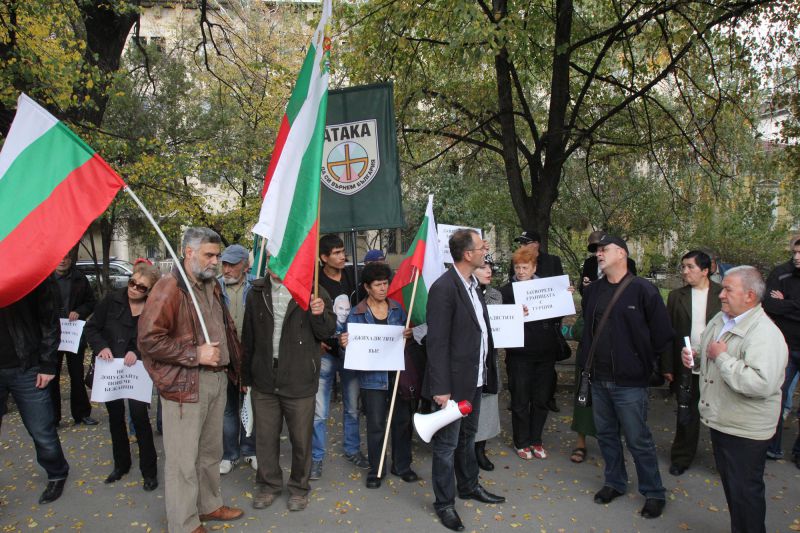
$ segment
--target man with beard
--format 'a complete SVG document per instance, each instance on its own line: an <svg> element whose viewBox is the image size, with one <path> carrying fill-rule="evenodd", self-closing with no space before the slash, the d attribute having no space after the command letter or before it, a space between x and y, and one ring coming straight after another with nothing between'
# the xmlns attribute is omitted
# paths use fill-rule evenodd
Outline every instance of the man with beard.
<svg viewBox="0 0 800 533"><path fill-rule="evenodd" d="M224 302L232 317L241 340L246 299L255 278L249 273L249 251L237 243L226 248L221 257L223 274L218 277ZM255 451L255 440L253 435L246 436L239 417L241 401L239 387L229 381L227 402L224 415L223 448L223 458L220 464L220 474L227 474L233 469L240 457L256 471L257 463Z"/></svg>
<svg viewBox="0 0 800 533"><path fill-rule="evenodd" d="M800 234L792 236L791 245L792 259L787 262L775 267L768 277L766 284L767 294L763 301L763 307L779 328L789 349L789 356L782 388L782 411L788 400L789 388L795 376L800 370ZM771 459L778 459L783 457L781 441L783 428L783 417L779 418L775 435L767 452L767 457ZM800 434L794 444L792 452L794 462L800 469Z"/></svg>
<svg viewBox="0 0 800 533"><path fill-rule="evenodd" d="M144 364L162 398L165 460L165 499L169 532L206 532L200 522L213 520L226 521L235 520L243 515L243 510L224 506L221 498L219 465L223 452L223 418L227 397L227 385L229 380L238 386L241 349L232 317L222 300L221 289L215 278L216 269L220 256L221 240L218 234L207 228L188 228L182 239L183 263L191 288L187 287L176 268L159 280L153 288L140 317L138 341ZM193 291L205 322L211 343L205 341L189 290Z"/></svg>

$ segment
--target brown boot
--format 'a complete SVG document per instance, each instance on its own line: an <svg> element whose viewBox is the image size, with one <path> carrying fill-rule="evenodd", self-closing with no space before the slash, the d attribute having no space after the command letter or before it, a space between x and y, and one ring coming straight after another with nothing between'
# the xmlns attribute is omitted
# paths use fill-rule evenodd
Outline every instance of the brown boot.
<svg viewBox="0 0 800 533"><path fill-rule="evenodd" d="M208 514L201 514L199 517L202 522L210 521L228 521L235 520L243 516L243 510L222 505L220 508Z"/></svg>

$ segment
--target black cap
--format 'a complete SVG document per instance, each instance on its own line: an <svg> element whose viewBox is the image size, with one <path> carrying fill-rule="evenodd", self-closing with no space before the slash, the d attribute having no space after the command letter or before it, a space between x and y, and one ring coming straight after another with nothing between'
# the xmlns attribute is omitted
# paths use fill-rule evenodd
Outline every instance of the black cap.
<svg viewBox="0 0 800 533"><path fill-rule="evenodd" d="M628 248L626 242L622 238L608 234L604 234L599 240L596 244L589 246L589 252L596 252L597 247L612 244L616 245L621 248L625 250L626 254L629 254Z"/></svg>
<svg viewBox="0 0 800 533"><path fill-rule="evenodd" d="M541 242L540 234L536 231L532 230L526 230L518 237L514 239L514 242L520 243L524 245L534 242Z"/></svg>

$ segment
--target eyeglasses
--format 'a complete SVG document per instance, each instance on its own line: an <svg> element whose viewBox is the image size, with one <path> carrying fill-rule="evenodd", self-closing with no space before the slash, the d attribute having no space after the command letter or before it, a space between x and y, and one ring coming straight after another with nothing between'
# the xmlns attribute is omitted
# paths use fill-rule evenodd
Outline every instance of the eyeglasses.
<svg viewBox="0 0 800 533"><path fill-rule="evenodd" d="M128 282L128 287L132 288L139 292L143 293L147 293L152 288L145 285L137 283L132 279L131 278Z"/></svg>

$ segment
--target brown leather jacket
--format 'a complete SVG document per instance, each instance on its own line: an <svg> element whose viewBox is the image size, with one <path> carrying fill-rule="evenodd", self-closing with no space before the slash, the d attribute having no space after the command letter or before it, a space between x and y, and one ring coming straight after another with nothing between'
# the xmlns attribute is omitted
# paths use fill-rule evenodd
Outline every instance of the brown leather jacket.
<svg viewBox="0 0 800 533"><path fill-rule="evenodd" d="M161 396L165 399L182 403L197 403L199 398L199 367L197 357L197 347L205 342L196 312L185 284L175 269L171 273L161 278L152 289L138 323L138 344L144 365ZM222 302L219 284L214 281L214 293L223 309L230 362L226 373L233 383L238 384L241 360L241 348L233 321L226 307Z"/></svg>

